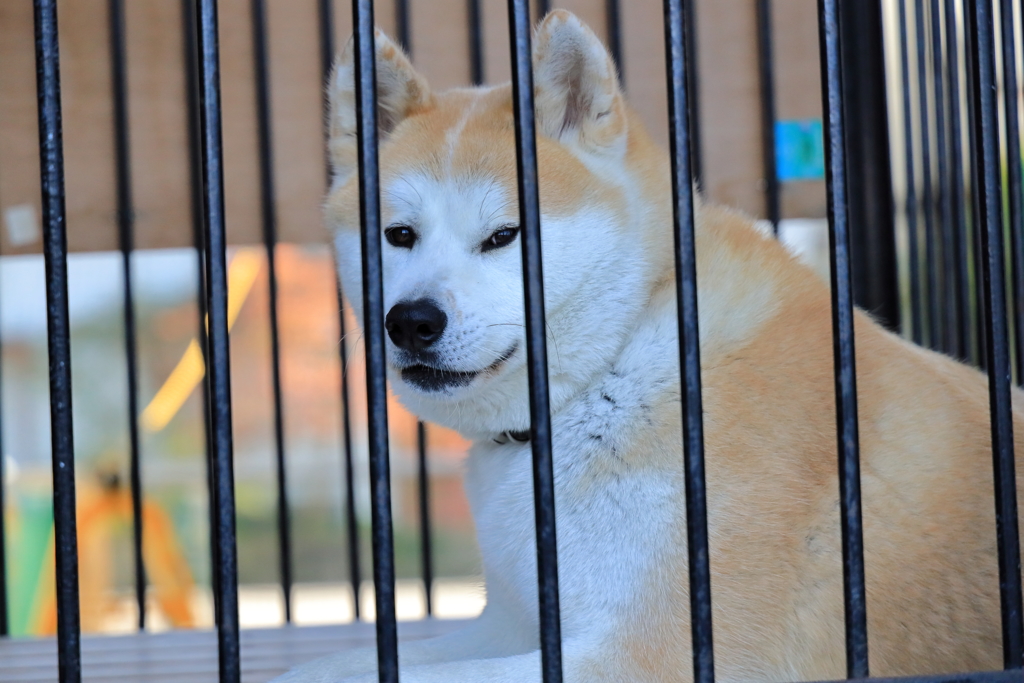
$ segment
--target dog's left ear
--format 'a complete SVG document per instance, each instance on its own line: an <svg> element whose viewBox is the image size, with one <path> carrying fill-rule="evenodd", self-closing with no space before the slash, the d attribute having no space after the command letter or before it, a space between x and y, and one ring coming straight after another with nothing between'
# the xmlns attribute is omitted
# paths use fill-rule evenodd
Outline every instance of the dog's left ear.
<svg viewBox="0 0 1024 683"><path fill-rule="evenodd" d="M535 107L539 130L546 136L591 152L612 153L623 151L627 126L626 112L615 66L607 50L594 33L572 13L557 9L547 15L536 31L533 53L535 92Z"/></svg>

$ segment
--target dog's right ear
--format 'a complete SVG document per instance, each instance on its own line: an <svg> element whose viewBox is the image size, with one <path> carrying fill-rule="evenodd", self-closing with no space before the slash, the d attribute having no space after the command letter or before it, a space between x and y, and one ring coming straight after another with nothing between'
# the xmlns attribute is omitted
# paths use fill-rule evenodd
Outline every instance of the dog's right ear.
<svg viewBox="0 0 1024 683"><path fill-rule="evenodd" d="M429 103L430 93L428 83L413 67L401 48L377 28L375 33L378 122L378 133L381 140L385 139L403 119ZM350 38L336 63L329 84L329 151L335 181L348 177L357 168L357 125L355 101L355 70L354 39Z"/></svg>

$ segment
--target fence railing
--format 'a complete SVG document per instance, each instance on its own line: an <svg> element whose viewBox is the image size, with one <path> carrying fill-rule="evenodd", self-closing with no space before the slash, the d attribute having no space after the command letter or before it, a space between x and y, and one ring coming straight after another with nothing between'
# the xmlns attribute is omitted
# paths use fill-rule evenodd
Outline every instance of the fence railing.
<svg viewBox="0 0 1024 683"><path fill-rule="evenodd" d="M900 126L887 119L885 89L870 80L884 74L883 3L818 0L830 248L835 380L848 677L869 676L853 319L855 300L915 340L986 367L989 380L1004 663L1008 671L925 677L919 680L1018 681L1024 661L1020 559L1011 405L1011 378L1024 379L1024 187L1021 180L1017 43L1022 8L1011 0L895 1L898 14L899 78ZM238 588L232 443L222 123L216 0L183 0L196 249L200 256L200 312L209 319L199 330L207 371L204 395L207 422L212 561L221 682L240 681ZM700 176L694 1L664 0L680 355L694 681L713 682L712 602L705 491L692 181ZM57 0L34 0L47 299L60 681L79 681L81 673L70 343ZM542 667L546 683L562 679L556 538L530 34L531 18L528 0L508 0L531 413ZM353 0L368 408L374 582L380 681L399 680L387 419L373 2ZM131 268L133 211L129 145L123 0L109 0L120 250L123 258L135 590L139 630L146 628L145 583L142 550L142 494ZM262 0L252 0L263 241L269 272L279 566L286 622L291 622L292 557L278 334L275 207L265 10ZM360 584L347 381L342 384L348 558L353 592ZM758 0L763 135L775 135L770 1ZM428 615L432 582L425 426L418 426L420 520ZM472 82L484 79L480 1L470 0L468 12ZM334 51L332 3L319 0L321 72L326 80ZM773 226L781 218L773 143L765 145L766 205ZM612 0L606 3L609 45L618 62L622 59L621 15L629 9ZM0 514L0 636L7 633L3 522ZM408 4L397 3L398 41L410 47ZM889 169L888 142L902 141L903 168ZM908 245L905 258L897 256L895 217L902 217ZM905 192L894 201L892 174L901 174ZM903 273L909 295L900 300L898 279ZM911 71L910 48L916 49L916 74Z"/></svg>

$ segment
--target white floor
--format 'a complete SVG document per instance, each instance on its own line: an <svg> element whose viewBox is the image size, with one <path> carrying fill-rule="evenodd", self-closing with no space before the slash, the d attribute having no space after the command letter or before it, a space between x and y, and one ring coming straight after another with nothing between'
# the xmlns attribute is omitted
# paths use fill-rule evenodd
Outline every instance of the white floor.
<svg viewBox="0 0 1024 683"><path fill-rule="evenodd" d="M354 621L353 604L350 585L346 583L333 584L297 584L293 586L292 597L293 623L297 625L320 625L343 624ZM471 579L440 579L435 581L433 592L433 616L442 619L463 619L475 617L482 611L486 600L481 582ZM284 609L281 590L278 585L244 585L239 588L239 615L241 628L270 628L284 625ZM418 580L399 580L396 585L396 613L399 621L411 621L427 617L422 582ZM125 595L119 602L119 608L106 622L104 634L132 634L136 628L136 612L133 598ZM211 628L213 624L213 606L209 590L196 590L192 603L198 627ZM361 618L367 622L375 619L373 582L365 581L360 592ZM155 602L148 611L148 630L156 633L171 630Z"/></svg>

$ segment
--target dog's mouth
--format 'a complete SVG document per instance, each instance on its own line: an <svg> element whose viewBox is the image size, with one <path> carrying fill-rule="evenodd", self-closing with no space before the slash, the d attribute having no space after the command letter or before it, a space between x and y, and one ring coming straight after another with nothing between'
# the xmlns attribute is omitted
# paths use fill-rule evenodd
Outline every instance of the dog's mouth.
<svg viewBox="0 0 1024 683"><path fill-rule="evenodd" d="M426 392L437 392L467 386L479 375L493 373L512 357L518 349L518 343L514 343L510 349L503 354L493 363L482 370L474 371L458 371L435 367L423 364L415 364L401 369L401 376L404 381Z"/></svg>

